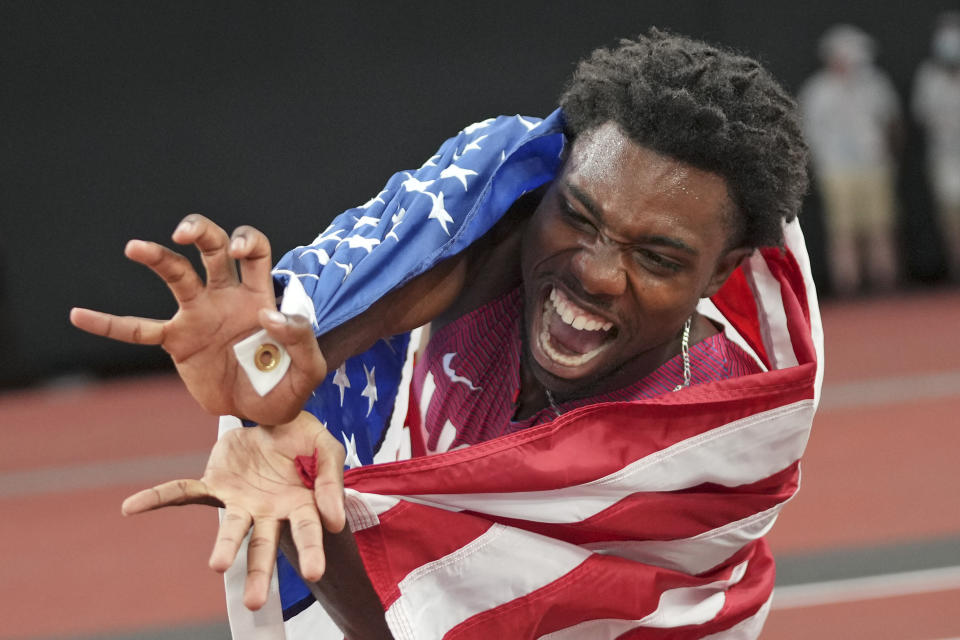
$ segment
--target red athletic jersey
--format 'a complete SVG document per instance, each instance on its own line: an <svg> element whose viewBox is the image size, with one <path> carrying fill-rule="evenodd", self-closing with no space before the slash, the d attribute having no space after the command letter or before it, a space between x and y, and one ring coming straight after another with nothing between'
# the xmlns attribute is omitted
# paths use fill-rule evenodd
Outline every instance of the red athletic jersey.
<svg viewBox="0 0 960 640"><path fill-rule="evenodd" d="M553 420L558 413L550 406L522 421L512 420L520 384L520 371L522 316L522 291L518 288L444 326L432 336L414 370L412 395L415 400L408 411L418 412L427 452L433 453L480 442ZM690 346L691 386L759 372L758 364L722 332ZM627 402L648 399L672 391L683 379L683 358L678 354L649 375L625 387L602 394L561 403L558 407L562 414L581 407L604 402Z"/></svg>

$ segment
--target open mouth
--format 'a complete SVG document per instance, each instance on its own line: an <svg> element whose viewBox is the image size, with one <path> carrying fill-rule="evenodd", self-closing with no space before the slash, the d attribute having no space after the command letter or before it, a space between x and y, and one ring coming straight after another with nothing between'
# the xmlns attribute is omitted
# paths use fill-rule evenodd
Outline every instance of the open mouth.
<svg viewBox="0 0 960 640"><path fill-rule="evenodd" d="M543 305L543 313L538 343L542 352L557 364L567 367L576 367L584 365L593 359L609 346L617 331L612 322L589 312L575 304L559 289L553 288Z"/></svg>

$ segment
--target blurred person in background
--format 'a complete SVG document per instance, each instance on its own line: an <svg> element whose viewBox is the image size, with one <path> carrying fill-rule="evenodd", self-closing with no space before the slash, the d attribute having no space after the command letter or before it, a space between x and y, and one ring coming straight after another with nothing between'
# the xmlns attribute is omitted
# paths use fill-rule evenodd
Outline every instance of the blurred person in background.
<svg viewBox="0 0 960 640"><path fill-rule="evenodd" d="M902 141L902 124L898 97L888 76L873 64L877 49L872 38L856 26L834 25L824 34L819 43L819 53L825 66L806 81L799 94L804 130L811 153L814 172L822 197L828 234L828 260L834 292L840 295L854 294L861 288L864 274L872 288L886 291L895 285L898 271L894 235L896 203L894 191L896 156Z"/></svg>
<svg viewBox="0 0 960 640"><path fill-rule="evenodd" d="M913 115L926 132L927 173L941 228L945 235L949 256L950 274L953 280L960 281L960 11L951 11L941 15L934 30L931 49L932 56L921 64L916 73L912 97Z"/></svg>

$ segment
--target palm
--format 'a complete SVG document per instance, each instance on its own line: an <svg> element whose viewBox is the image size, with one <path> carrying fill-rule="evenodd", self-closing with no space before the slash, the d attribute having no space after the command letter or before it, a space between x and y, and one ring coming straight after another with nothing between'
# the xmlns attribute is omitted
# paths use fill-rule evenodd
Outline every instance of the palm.
<svg viewBox="0 0 960 640"><path fill-rule="evenodd" d="M295 443L289 438L272 439L269 431L262 429L237 429L224 435L214 447L201 480L222 503L245 510L255 519L260 518L282 520L301 507L313 507L313 492L303 484L295 468L294 459L299 455L311 455L315 447L306 437Z"/></svg>
<svg viewBox="0 0 960 640"><path fill-rule="evenodd" d="M171 481L133 495L124 502L123 511L128 514L183 504L206 504L224 507L225 511L210 562L212 568L222 572L230 567L248 530L252 528L248 551L248 574L245 600L250 608L258 608L265 601L282 525L288 520L299 557L301 571L306 579L318 580L325 569L321 525L334 533L344 527L342 475L344 448L309 414L302 413L294 422L280 426L236 429L223 435L213 448L201 479ZM317 475L313 491L304 486L294 465L297 456L311 456L317 452Z"/></svg>
<svg viewBox="0 0 960 640"><path fill-rule="evenodd" d="M210 413L239 415L270 424L286 421L290 416L275 416L267 406L257 407L260 400L239 368L230 346L260 329L257 314L259 309L271 307L275 304L272 296L266 296L241 284L211 291L209 287L196 298L182 304L179 310L163 327L162 348L170 354L180 376L195 399ZM283 404L286 399L274 397L270 404Z"/></svg>

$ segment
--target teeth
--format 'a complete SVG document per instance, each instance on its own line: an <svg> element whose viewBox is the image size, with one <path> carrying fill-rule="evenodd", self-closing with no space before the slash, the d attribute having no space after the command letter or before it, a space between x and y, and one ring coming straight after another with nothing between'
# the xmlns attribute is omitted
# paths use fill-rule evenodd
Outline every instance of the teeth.
<svg viewBox="0 0 960 640"><path fill-rule="evenodd" d="M564 354L557 351L551 344L549 330L545 326L541 331L539 337L540 346L543 352L554 361L564 366L573 367L584 364L592 359L604 349L603 345L585 354L573 356ZM545 311L549 311L549 307L545 306Z"/></svg>
<svg viewBox="0 0 960 640"><path fill-rule="evenodd" d="M549 300L553 305L554 309L563 322L578 330L587 330L594 331L599 330L608 331L613 328L613 323L596 317L590 317L581 309L574 304L555 288L549 293Z"/></svg>
<svg viewBox="0 0 960 640"><path fill-rule="evenodd" d="M609 331L613 326L612 322L604 321L600 318L588 316L585 311L576 306L554 287L550 292L548 301L544 301L544 313L546 317L554 316L560 318L560 320L578 330L587 330L594 331L598 330ZM539 337L540 347L545 354L554 361L564 366L573 367L580 366L591 360L608 346L604 344L587 353L579 355L569 355L559 352L553 347L549 331L549 321L544 321ZM549 315L550 310L555 313Z"/></svg>

